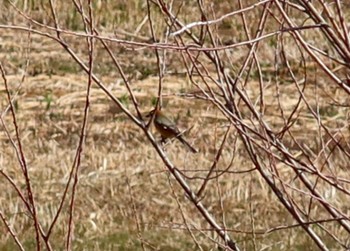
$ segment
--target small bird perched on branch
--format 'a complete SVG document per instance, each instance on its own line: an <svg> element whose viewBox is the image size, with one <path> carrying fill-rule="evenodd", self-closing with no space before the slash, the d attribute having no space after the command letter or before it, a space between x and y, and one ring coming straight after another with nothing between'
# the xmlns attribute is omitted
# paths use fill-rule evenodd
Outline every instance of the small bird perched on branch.
<svg viewBox="0 0 350 251"><path fill-rule="evenodd" d="M154 113L154 120L153 122L156 129L161 135L163 144L167 139L170 139L175 137L190 150L194 153L198 153L198 150L191 146L184 138L182 134L178 128L177 127L174 121L169 118L158 108L155 108L157 109L151 111L146 117L152 117Z"/></svg>

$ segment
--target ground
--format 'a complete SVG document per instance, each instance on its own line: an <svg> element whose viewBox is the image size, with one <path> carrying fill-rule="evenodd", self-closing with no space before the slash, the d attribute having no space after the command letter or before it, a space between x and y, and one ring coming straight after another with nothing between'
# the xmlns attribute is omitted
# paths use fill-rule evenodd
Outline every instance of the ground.
<svg viewBox="0 0 350 251"><path fill-rule="evenodd" d="M98 85L92 84L85 142L78 172L79 179L75 196L73 250L200 250L214 250L218 247L212 240L222 242L188 199L184 192L170 173L142 129L132 122ZM184 174L193 191L198 191L214 162L226 131L230 128L226 143L215 170L218 175L209 181L201 201L220 225L224 225L243 250L317 250L317 246L296 222L290 213L284 208L251 161L237 129L214 103L204 97L199 90L208 88L199 75L189 78L179 52L168 50L164 63L166 67L162 92L165 111L172 116L182 130L189 129L184 136L199 150L199 154L192 154L176 140L164 146L168 158ZM14 29L2 29L0 31L0 61L4 69L13 105L21 143L28 168L39 220L45 232L54 218L73 167L83 122L88 76L59 43L47 37ZM329 77L321 71L312 59L308 58L305 68L311 77L301 84L306 102L299 107L289 134L280 139L296 159L307 162L307 157L326 176L337 176L347 190L348 158L338 148L324 155L322 144L329 144L329 135L323 131L311 111L315 111L325 127L334 135L341 135L340 145L347 150L349 134L347 107L338 105L335 101L348 101L348 95L338 86L329 84ZM258 69L252 70L249 81L242 88L255 105L263 110L263 119L277 136L285 122L280 112L282 106L285 118L292 113L300 98L296 84L287 73L278 73L280 80L276 82L274 59L275 44L270 41L262 44L258 49L265 86L260 90ZM110 45L124 70L143 115L153 109L158 93L159 76L156 54L149 48L137 50L111 42ZM36 246L32 220L15 188L1 175L0 190L0 209L26 250L34 250ZM19 161L9 135L18 144L3 78L0 87L0 109L4 121L0 131L0 170L13 180L16 187L25 190L26 184ZM96 42L94 72L112 94L136 116L136 112L123 79L101 44ZM328 213L310 198L293 171L284 163L275 160L279 175L294 201L306 211L311 220L319 220L329 217ZM70 210L69 201L72 195L72 182L68 194L50 240L53 250L63 250L66 244L68 219ZM346 193L339 194L335 187L321 181L317 187L327 202L346 212ZM134 8L135 12L146 9L136 1L129 5L120 0L119 14L106 12L99 22L112 15L119 22L125 25L133 18L141 22L142 18L138 15L123 16L122 8ZM88 62L85 38L67 34L65 39L84 62ZM3 223L0 228L0 250L13 250L17 247ZM67 27L80 31L83 27L78 14L59 12ZM253 127L260 128L246 104L237 102L244 122ZM323 225L339 238L345 240L348 234L337 225L330 222ZM238 62L242 62L249 48L245 47L227 51ZM289 55L292 66L300 80L303 72L299 70L298 52L292 51ZM335 250L340 247L329 235L315 227L325 243ZM240 25L233 21L218 27L225 31ZM41 17L44 8L34 6L31 15ZM13 9L7 7L12 11L7 24L18 20ZM203 62L215 77L215 68L203 58ZM233 76L241 63L234 63L230 69ZM308 157L301 153L300 145L308 149ZM113 28L102 33L106 36L113 35ZM159 136L151 125L149 129L158 140ZM221 11L225 12L227 6L221 2ZM210 87L216 90L215 82L209 81ZM94 8L99 9L104 2L100 1ZM264 96L264 105L258 98ZM266 154L260 148L258 154ZM311 180L318 179L310 175ZM231 56L222 54L223 58Z"/></svg>

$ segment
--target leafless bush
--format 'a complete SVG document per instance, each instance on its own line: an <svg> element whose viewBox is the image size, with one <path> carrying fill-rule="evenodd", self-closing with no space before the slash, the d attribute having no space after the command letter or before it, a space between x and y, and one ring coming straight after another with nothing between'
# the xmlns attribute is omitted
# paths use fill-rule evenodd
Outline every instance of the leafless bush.
<svg viewBox="0 0 350 251"><path fill-rule="evenodd" d="M263 249L258 235L298 228L321 250L348 249L350 226L347 202L350 193L348 176L349 158L348 96L350 92L350 42L347 3L339 1L238 1L233 4L219 1L176 1L148 0L135 18L134 26L108 30L103 24L103 1L87 2L73 0L66 5L51 0L36 10L31 10L23 3L7 1L8 21L0 25L0 30L27 34L28 44L32 43L33 35L47 38L63 48L65 53L86 73L85 104L75 156L53 217L44 227L37 211L39 206L33 193L31 178L16 115L14 104L25 80L28 64L24 68L23 78L16 89L10 89L5 69L9 62L2 60L0 69L7 100L6 106L1 107L1 120L4 131L14 150L24 179L22 187L2 165L0 171L9 189L16 191L16 195L25 206L35 234L35 246L38 251L44 246L52 251L52 233L63 214L67 214L65 247L71 251L75 223L76 197L83 196L81 191L77 194L79 175L83 161L91 98L91 86L93 82L144 134L171 174L168 185L181 213L182 225L199 250L204 243L198 240L198 234L226 250ZM141 103L133 84L135 76L127 71L127 65L120 55L123 49L136 57L139 50L148 55L157 72L157 103L163 104L166 77L176 71L184 73L191 83L191 89L178 93L179 97L200 103L198 113L212 107L221 114L221 121L211 125L202 124L201 129L213 134L218 130L219 136L208 143L212 148L212 162L207 166L200 166L193 159L192 170L181 167L176 160L180 155L171 158L150 132L150 124L142 114L152 108ZM107 58L122 81L130 106L115 96L95 70L100 60L97 51ZM235 181L242 174L250 180L242 189L248 192L243 208L249 219L231 221L227 216L233 214L235 208L241 207L237 201L232 201L228 195ZM142 223L138 216L137 198L128 179L126 186L129 191L138 234L143 250L154 249L142 236ZM190 222L185 206L195 208L207 225L207 229L203 229ZM20 249L24 248L6 214L0 209L0 215L6 229ZM288 216L280 217L268 215L266 209L276 204L282 205ZM263 230L256 229L258 220L266 217L276 217L271 225ZM64 21L73 11L79 18L75 31ZM184 204L171 180L176 180L191 205ZM270 190L275 198L261 203L257 198ZM10 113L14 135L3 118ZM232 161L222 168L221 160L226 153ZM242 233L249 237L249 247L243 245ZM234 159L238 156L244 160L239 167ZM298 240L296 236L290 247L296 249ZM79 41L79 47L73 46L73 41ZM251 229L240 229L239 224Z"/></svg>

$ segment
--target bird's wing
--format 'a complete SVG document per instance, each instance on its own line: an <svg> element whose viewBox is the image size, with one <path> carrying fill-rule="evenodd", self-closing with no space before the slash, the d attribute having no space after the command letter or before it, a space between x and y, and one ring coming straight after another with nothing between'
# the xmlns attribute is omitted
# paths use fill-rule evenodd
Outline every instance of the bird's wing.
<svg viewBox="0 0 350 251"><path fill-rule="evenodd" d="M179 130L173 120L172 120L167 117L163 117L162 120L163 126L167 127L167 128L171 129L176 132L180 131Z"/></svg>

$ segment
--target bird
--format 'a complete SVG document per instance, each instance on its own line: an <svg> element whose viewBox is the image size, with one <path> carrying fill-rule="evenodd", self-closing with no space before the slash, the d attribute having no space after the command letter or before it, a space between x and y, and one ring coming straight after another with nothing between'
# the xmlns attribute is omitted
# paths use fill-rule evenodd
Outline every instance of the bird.
<svg viewBox="0 0 350 251"><path fill-rule="evenodd" d="M152 117L154 113L154 118L153 123L156 129L160 134L162 138L162 143L165 143L167 139L176 138L183 144L193 153L197 153L199 151L196 149L187 142L180 131L177 127L174 121L168 117L165 113L158 108L156 108L147 114L146 117Z"/></svg>

